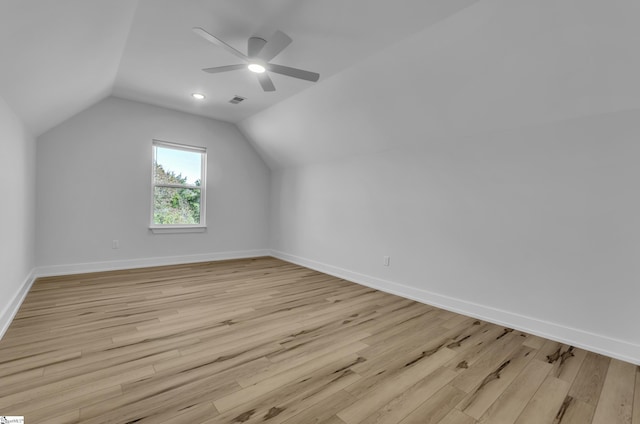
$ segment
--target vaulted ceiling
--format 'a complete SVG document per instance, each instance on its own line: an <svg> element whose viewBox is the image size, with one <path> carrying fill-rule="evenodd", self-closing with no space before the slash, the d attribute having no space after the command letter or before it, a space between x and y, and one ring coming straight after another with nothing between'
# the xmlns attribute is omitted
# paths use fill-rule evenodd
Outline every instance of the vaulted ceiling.
<svg viewBox="0 0 640 424"><path fill-rule="evenodd" d="M272 168L335 160L401 146L453 140L477 134L533 126L575 118L640 108L640 2L633 0L483 0L365 59L324 82L243 121L239 127L255 145Z"/></svg>
<svg viewBox="0 0 640 424"><path fill-rule="evenodd" d="M630 109L640 108L640 53L640 3L635 0L397 0L55 0L0 0L0 95L37 136L106 96L114 95L236 123L271 167L291 166L392 147L435 137L459 136ZM263 92L253 74L244 70L219 74L203 73L202 68L239 63L236 57L195 35L190 29L198 25L244 53L248 37L257 36L267 39L278 29L294 40L273 62L321 73L318 84L272 74L277 92ZM192 92L202 92L208 97L201 103L189 97ZM248 99L237 106L227 102L235 94Z"/></svg>
<svg viewBox="0 0 640 424"><path fill-rule="evenodd" d="M277 75L271 75L277 91L268 93L263 91L253 75L247 70L218 74L203 73L202 68L239 63L238 59L222 49L201 39L192 32L192 27L202 27L240 51L246 52L248 37L257 36L267 39L278 29L293 38L293 43L274 59L274 63L315 71L321 74L320 82L378 51L457 12L476 0L404 0L391 2L384 0L137 0L0 0L0 7L0 94L37 135L109 94L233 122L238 122L313 85L313 83ZM204 102L197 102L189 95L198 91L208 96ZM235 94L247 98L241 105L227 103Z"/></svg>
<svg viewBox="0 0 640 424"><path fill-rule="evenodd" d="M51 1L23 0L0 0L0 94L34 134L39 135L94 103L111 94L131 25L136 3L128 0L73 0Z"/></svg>

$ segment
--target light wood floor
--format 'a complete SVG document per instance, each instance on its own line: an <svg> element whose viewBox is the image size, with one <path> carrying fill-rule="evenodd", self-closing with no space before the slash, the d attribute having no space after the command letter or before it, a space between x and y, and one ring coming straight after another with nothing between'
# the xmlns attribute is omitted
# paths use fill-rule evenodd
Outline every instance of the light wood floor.
<svg viewBox="0 0 640 424"><path fill-rule="evenodd" d="M0 415L25 415L27 424L75 422L94 423L323 423L328 424L413 423L468 424L483 423L526 424L640 424L640 371L634 365L410 301L274 259L241 260L40 279L36 282L0 345Z"/></svg>

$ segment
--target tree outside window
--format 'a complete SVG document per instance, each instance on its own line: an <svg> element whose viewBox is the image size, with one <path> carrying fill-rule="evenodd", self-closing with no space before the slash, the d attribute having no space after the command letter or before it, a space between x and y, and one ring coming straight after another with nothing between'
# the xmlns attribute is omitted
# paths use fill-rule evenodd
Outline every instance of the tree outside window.
<svg viewBox="0 0 640 424"><path fill-rule="evenodd" d="M206 153L204 148L182 145L158 141L153 141L153 182L152 205L152 227L204 227L204 212Z"/></svg>

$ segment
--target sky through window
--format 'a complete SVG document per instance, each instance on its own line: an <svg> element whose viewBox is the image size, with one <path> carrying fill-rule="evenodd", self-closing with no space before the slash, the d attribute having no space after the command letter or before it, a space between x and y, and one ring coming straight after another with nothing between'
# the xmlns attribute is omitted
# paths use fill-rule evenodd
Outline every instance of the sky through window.
<svg viewBox="0 0 640 424"><path fill-rule="evenodd" d="M166 172L173 172L177 175L182 173L182 176L187 178L186 184L193 185L201 176L201 154L182 150L164 148L156 145L156 159L158 164L161 165Z"/></svg>

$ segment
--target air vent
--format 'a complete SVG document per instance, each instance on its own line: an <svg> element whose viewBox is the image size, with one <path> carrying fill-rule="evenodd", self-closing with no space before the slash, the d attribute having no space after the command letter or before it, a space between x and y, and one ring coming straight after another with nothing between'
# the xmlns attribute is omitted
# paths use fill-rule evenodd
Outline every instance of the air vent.
<svg viewBox="0 0 640 424"><path fill-rule="evenodd" d="M245 100L246 99L240 96L235 96L228 102L234 104L238 104Z"/></svg>

